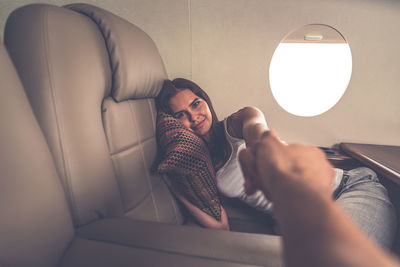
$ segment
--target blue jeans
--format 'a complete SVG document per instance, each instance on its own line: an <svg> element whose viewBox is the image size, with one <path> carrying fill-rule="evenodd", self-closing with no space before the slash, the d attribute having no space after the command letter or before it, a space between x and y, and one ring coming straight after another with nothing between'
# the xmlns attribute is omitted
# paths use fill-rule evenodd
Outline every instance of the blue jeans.
<svg viewBox="0 0 400 267"><path fill-rule="evenodd" d="M376 174L368 168L362 167L348 171L344 171L341 183L334 192L334 198L336 202L368 236L384 247L390 249L394 240L397 229L397 219L395 209L389 199L386 188L380 183Z"/></svg>

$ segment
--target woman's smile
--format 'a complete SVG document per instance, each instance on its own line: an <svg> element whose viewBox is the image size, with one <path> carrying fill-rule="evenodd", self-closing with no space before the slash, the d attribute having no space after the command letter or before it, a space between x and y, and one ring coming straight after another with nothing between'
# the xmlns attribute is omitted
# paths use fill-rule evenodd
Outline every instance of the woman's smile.
<svg viewBox="0 0 400 267"><path fill-rule="evenodd" d="M205 119L203 120L197 124L196 123L193 127L194 130L198 130L202 128L205 124Z"/></svg>

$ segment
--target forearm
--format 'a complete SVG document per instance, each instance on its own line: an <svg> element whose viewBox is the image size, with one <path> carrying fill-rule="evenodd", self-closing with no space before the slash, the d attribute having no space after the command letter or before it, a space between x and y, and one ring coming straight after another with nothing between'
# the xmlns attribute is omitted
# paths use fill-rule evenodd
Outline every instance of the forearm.
<svg viewBox="0 0 400 267"><path fill-rule="evenodd" d="M273 196L275 208L275 215L280 226L284 241L284 245L287 262L287 266L398 266L393 257L379 248L364 235L361 231L350 219L332 200L330 195L324 194L312 187L300 181L281 182L275 184L271 190Z"/></svg>
<svg viewBox="0 0 400 267"><path fill-rule="evenodd" d="M174 194L182 203L195 218L202 226L209 228L227 230L229 230L229 226L228 219L227 215L222 205L221 206L221 220L219 221L217 220L213 217L207 214L194 205L189 201L172 185L167 177L163 177L165 181L170 189Z"/></svg>
<svg viewBox="0 0 400 267"><path fill-rule="evenodd" d="M229 230L229 225L227 215L223 207L221 205L221 220L219 221L202 211L198 208L192 204L180 194L175 193L180 200L184 205L200 224L207 228L226 230Z"/></svg>
<svg viewBox="0 0 400 267"><path fill-rule="evenodd" d="M241 150L240 158L246 180L247 191L262 190L274 203L274 212L282 233L287 266L399 266L396 259L383 250L370 240L366 236L339 207L332 199L332 180L334 176L333 168L326 159L324 153L316 147L296 144L288 145L283 145L276 136L267 132L255 147Z"/></svg>

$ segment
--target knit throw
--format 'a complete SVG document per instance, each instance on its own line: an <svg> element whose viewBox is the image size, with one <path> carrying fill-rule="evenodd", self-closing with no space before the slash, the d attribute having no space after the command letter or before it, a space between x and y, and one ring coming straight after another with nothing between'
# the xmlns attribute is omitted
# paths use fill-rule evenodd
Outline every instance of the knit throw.
<svg viewBox="0 0 400 267"><path fill-rule="evenodd" d="M221 220L221 204L217 192L217 188L215 182L215 173L209 152L203 140L172 116L163 112L158 112L157 119L156 136L162 155L162 159L158 166L157 170L159 174L164 174L172 185L192 204L207 214L213 217L219 221Z"/></svg>

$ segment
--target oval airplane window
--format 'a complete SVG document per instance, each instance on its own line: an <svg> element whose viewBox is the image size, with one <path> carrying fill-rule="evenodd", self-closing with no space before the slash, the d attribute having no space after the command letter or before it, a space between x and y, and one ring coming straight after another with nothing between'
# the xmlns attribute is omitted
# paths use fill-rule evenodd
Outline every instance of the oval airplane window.
<svg viewBox="0 0 400 267"><path fill-rule="evenodd" d="M300 28L286 36L277 47L273 55L270 65L269 73L271 90L275 99L283 109L292 114L300 116L315 116L324 113L334 106L340 99L346 90L350 80L352 69L352 58L350 48L343 36L335 29L329 26L320 24L310 24Z"/></svg>

